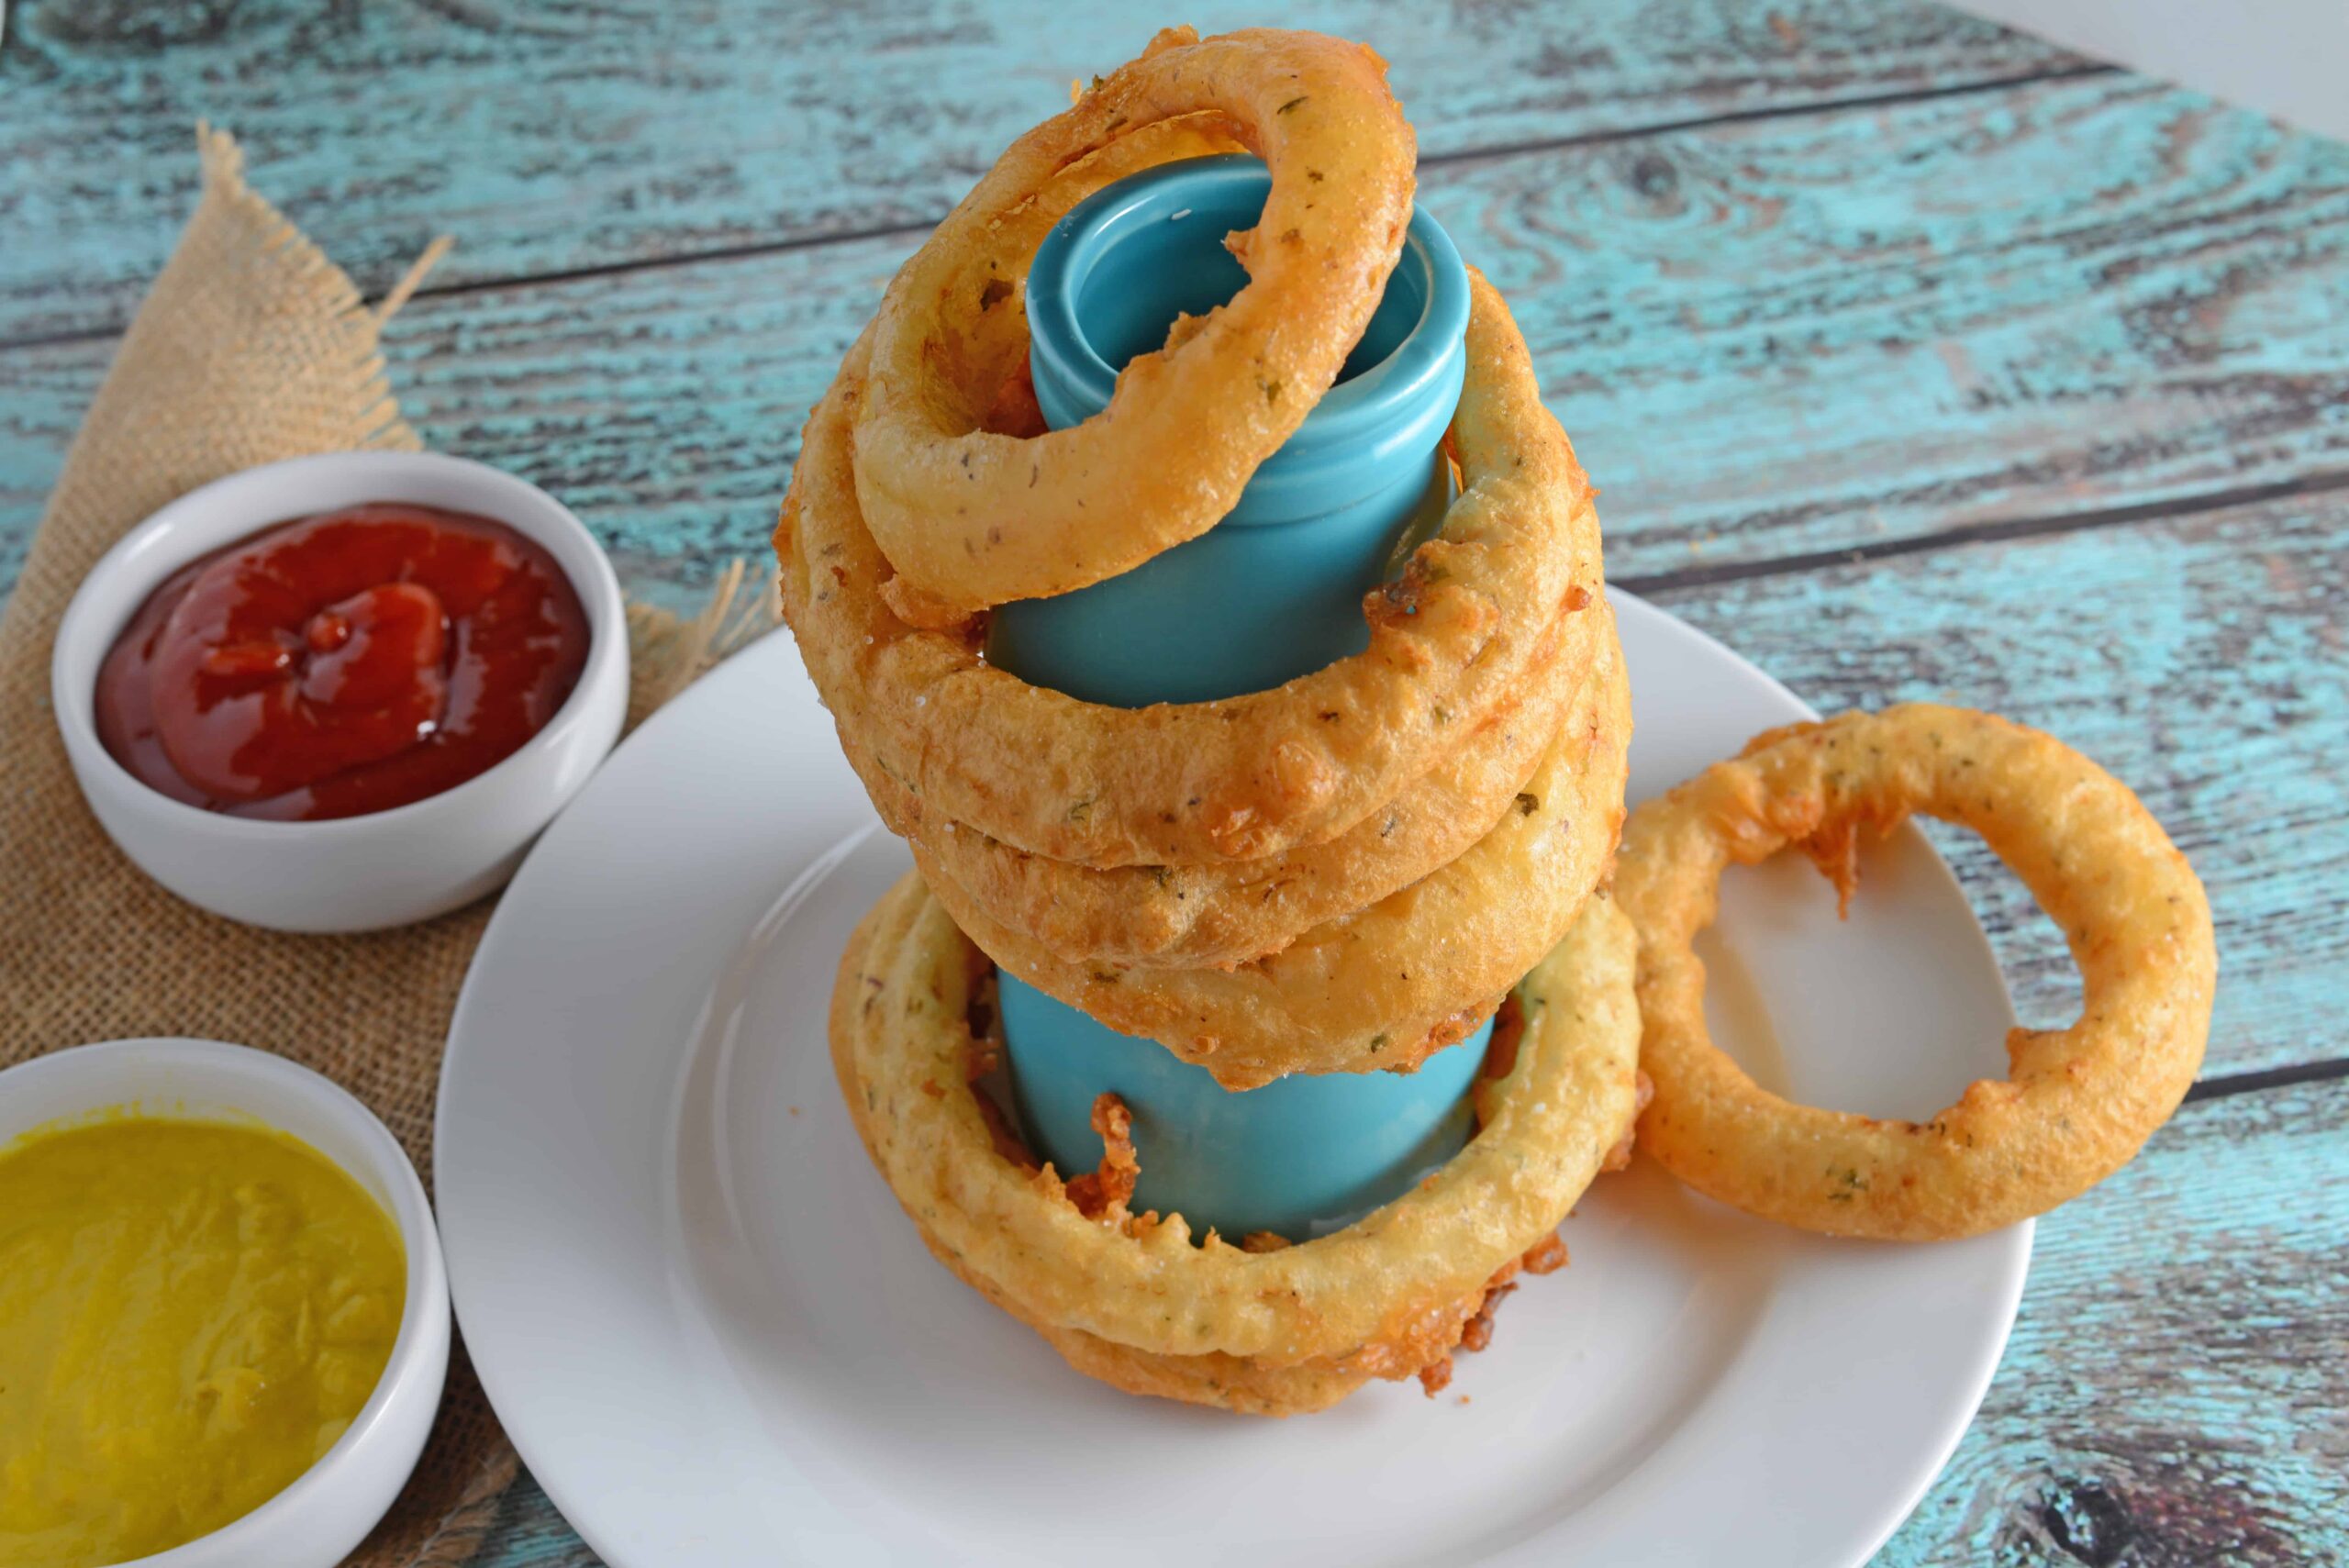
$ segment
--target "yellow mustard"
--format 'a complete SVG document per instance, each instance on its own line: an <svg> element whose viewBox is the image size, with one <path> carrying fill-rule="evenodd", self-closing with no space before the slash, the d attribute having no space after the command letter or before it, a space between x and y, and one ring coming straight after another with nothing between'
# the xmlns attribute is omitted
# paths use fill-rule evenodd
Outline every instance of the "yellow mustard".
<svg viewBox="0 0 2349 1568"><path fill-rule="evenodd" d="M393 1220L349 1175L300 1140L265 1129L122 1115L91 1124L36 1133L0 1151L0 1568L97 1568L163 1551L239 1519L284 1489L328 1451L367 1402L388 1360L405 1302L405 1251Z"/></svg>

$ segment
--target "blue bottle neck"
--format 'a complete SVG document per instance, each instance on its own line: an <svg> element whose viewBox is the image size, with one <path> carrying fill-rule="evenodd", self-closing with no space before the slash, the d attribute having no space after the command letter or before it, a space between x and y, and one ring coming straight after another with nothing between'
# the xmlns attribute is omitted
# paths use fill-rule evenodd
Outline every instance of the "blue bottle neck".
<svg viewBox="0 0 2349 1568"><path fill-rule="evenodd" d="M1383 299L1340 377L1289 440L1256 472L1236 509L1208 533L1121 576L1065 596L1002 606L992 623L989 658L1025 679L1093 701L1122 706L1213 698L1268 688L1365 647L1360 598L1386 575L1397 542L1429 502L1441 468L1435 453L1465 376L1466 272L1448 238L1428 215L1416 211ZM1258 221L1271 183L1264 164L1242 154L1168 164L1110 185L1070 212L1041 246L1026 284L1037 403L1055 428L1084 420L1108 406L1119 369L1134 355L1158 349L1179 313L1203 314L1232 297L1248 280L1222 240Z"/></svg>
<svg viewBox="0 0 2349 1568"><path fill-rule="evenodd" d="M1361 599L1390 573L1398 540L1449 500L1448 473L1436 452L1465 375L1466 274L1447 236L1423 213L1416 213L1384 299L1341 375L1287 443L1257 471L1236 510L1206 533L1121 575L1063 596L1000 606L991 620L989 659L1029 681L1090 701L1122 706L1213 699L1271 687L1366 647ZM1472 1121L1464 1100L1490 1028L1430 1060L1415 1073L1299 1078L1238 1094L1151 1041L1120 1036L1004 973L999 993L1016 1102L1031 1143L1065 1171L1086 1168L1099 1152L1089 1107L1105 1088L1126 1097L1144 1154L1137 1205L1177 1211L1233 1236L1263 1229L1302 1240L1393 1196L1465 1143ZM1165 166L1106 188L1065 217L1041 247L1027 282L1033 382L1048 423L1063 428L1101 411L1130 358L1160 348L1177 313L1205 314L1247 282L1222 239L1256 224L1270 183L1263 163L1220 157Z"/></svg>

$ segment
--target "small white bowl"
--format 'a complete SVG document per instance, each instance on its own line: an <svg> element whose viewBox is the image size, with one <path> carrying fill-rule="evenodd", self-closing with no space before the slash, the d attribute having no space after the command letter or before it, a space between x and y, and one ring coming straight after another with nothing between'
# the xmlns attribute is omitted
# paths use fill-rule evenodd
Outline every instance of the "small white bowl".
<svg viewBox="0 0 2349 1568"><path fill-rule="evenodd" d="M345 452L291 460L228 476L173 501L130 531L92 569L61 619L50 663L53 711L83 795L111 838L146 873L183 898L233 920L296 932L357 931L410 923L458 907L504 884L538 833L582 786L616 741L625 715L629 677L625 616L618 581L598 544L567 507L530 484L474 462L426 452ZM364 816L306 822L259 821L199 809L152 790L116 762L98 739L95 716L97 673L117 636L154 588L182 565L272 526L326 510L373 501L405 502L481 515L507 524L548 550L579 593L591 642L577 685L549 723L507 758L478 776L417 803Z"/></svg>
<svg viewBox="0 0 2349 1568"><path fill-rule="evenodd" d="M211 1534L137 1561L138 1568L330 1568L354 1549L387 1509L415 1468L441 1399L451 1342L449 1298L441 1251L423 1188L406 1153L373 1113L332 1082L288 1060L250 1048L193 1039L139 1039L72 1048L0 1072L0 1146L28 1130L125 1105L159 1117L257 1121L302 1140L345 1171L393 1216L406 1251L406 1301L401 1323L383 1377L351 1425L317 1462L274 1498Z"/></svg>

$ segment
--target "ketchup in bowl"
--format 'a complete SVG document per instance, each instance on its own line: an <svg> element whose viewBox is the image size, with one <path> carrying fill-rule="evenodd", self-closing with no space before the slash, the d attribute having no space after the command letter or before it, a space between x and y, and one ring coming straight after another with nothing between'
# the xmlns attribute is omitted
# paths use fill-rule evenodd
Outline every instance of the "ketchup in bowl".
<svg viewBox="0 0 2349 1568"><path fill-rule="evenodd" d="M410 804L472 779L507 757L554 717L578 680L588 648L587 620L575 589L551 554L515 529L485 517L400 503L371 503L280 524L181 569L150 595L109 650L95 691L95 728L106 751L142 783L189 806L244 817L282 820L342 818Z"/></svg>

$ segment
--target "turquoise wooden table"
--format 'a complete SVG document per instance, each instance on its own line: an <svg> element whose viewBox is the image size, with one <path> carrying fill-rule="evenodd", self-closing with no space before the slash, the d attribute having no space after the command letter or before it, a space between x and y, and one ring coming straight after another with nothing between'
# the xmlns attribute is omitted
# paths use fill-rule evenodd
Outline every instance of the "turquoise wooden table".
<svg viewBox="0 0 2349 1568"><path fill-rule="evenodd" d="M1513 300L1555 406L1604 490L1610 574L1732 643L1823 709L1931 696L1995 707L2071 739L2136 786L2203 871L2218 916L2223 977L2206 1073L2182 1113L2119 1178L2043 1223L2021 1319L1981 1413L1943 1476L1881 1557L1886 1564L2299 1564L2349 1561L2349 150L1944 11L1898 0L1616 0L1428 6L1314 0L1281 18L1369 39L1385 51L1422 140L1422 198ZM462 244L388 334L396 390L429 443L518 471L565 497L604 537L635 592L683 602L730 556L763 551L801 419L897 261L1017 129L1061 105L1068 80L1130 56L1159 17L1049 1L896 0L855 13L772 0L430 0L317 7L235 0L15 0L0 50L0 587L5 589L117 332L192 203L197 116L242 138L260 188L374 290L441 229ZM2076 991L2056 934L1983 854L1944 837L1984 911L2028 1022L2068 1020ZM483 1561L500 1568L593 1561L527 1482L509 1496ZM1213 0L1186 9L1204 29L1268 17L1274 6Z"/></svg>

